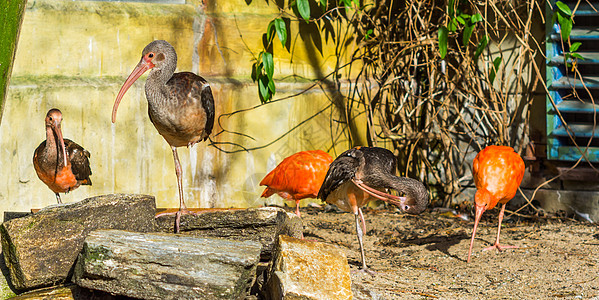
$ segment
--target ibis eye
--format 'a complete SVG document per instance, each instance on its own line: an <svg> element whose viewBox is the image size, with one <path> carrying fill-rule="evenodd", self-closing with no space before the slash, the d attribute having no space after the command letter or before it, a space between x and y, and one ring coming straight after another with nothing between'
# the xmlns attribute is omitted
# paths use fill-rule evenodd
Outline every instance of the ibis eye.
<svg viewBox="0 0 599 300"><path fill-rule="evenodd" d="M410 207L406 205L405 207L404 205L404 210L408 210L409 208Z"/></svg>
<svg viewBox="0 0 599 300"><path fill-rule="evenodd" d="M154 54L153 53L149 53L148 56L149 58L153 58L154 56Z"/></svg>

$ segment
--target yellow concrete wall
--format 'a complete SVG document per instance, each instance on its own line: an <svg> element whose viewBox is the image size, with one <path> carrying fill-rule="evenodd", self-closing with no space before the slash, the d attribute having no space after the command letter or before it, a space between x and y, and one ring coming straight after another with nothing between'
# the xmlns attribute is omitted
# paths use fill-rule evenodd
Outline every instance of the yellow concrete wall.
<svg viewBox="0 0 599 300"><path fill-rule="evenodd" d="M278 10L258 0L249 7L244 0L208 1L205 8L197 3L181 4L156 4L117 2L38 0L28 2L3 119L0 128L0 167L5 178L0 181L0 206L2 211L24 211L56 203L54 195L36 176L32 163L33 150L45 139L44 116L49 109L55 107L63 111L63 134L89 150L91 157L93 187L84 186L62 197L64 201L69 202L105 193L144 193L156 196L158 207L178 207L177 187L172 155L169 147L149 121L143 87L145 76L129 90L119 108L116 125L110 122L111 108L120 86L139 60L142 48L153 39L164 39L175 45L179 58L178 71L194 71L211 81L218 115L260 104L256 87L249 78L252 54L261 50L261 34ZM265 200L258 197L263 189L257 185L264 175L286 156L300 150L332 148L330 114L329 110L263 150L226 154L201 142L189 150L180 147L179 153L183 167L185 196L189 207L249 207L263 205ZM251 135L255 140L227 133L212 138L216 141L238 143L250 148L267 144L330 103L325 94L315 90L293 99L271 104L221 120L224 128ZM298 43L291 66L289 54L281 50L280 43L275 45L277 76L296 75L310 79L329 72L334 66L334 48L325 46L322 56L311 47ZM276 98L294 94L308 86L307 82L279 82ZM347 139L341 138L330 152L334 156L349 147ZM214 133L222 129L216 123Z"/></svg>

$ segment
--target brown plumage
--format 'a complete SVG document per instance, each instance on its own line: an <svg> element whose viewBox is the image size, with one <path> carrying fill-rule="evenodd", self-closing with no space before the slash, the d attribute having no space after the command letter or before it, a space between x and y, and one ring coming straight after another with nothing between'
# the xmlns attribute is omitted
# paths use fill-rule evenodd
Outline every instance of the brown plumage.
<svg viewBox="0 0 599 300"><path fill-rule="evenodd" d="M90 177L92 173L89 161L90 153L79 145L68 139L63 139L61 129L62 113L57 109L51 109L47 114L45 119L46 131L46 140L41 143L35 150L33 158L33 164L39 178L55 193L58 203L62 203L59 193L65 193L75 189L81 185L92 185Z"/></svg>
<svg viewBox="0 0 599 300"><path fill-rule="evenodd" d="M412 214L419 214L426 209L428 202L428 194L424 185L418 181L410 178L394 176L396 165L394 154L386 149L375 147L356 147L341 154L332 162L317 197L331 204L334 204L344 211L352 212L355 216L357 235L360 247L362 263L362 268L367 269L362 239L365 229L365 224L361 208L372 200L379 199L398 206L403 211ZM399 197L386 193L386 189L393 189L406 196Z"/></svg>
<svg viewBox="0 0 599 300"><path fill-rule="evenodd" d="M145 86L145 91L148 104L148 111L151 122L171 147L173 153L178 184L180 207L176 213L175 232L179 233L179 227L181 214L194 214L186 208L183 197L182 178L182 171L176 148L186 146L190 147L200 141L205 141L212 131L215 115L214 101L210 86L206 80L199 76L189 72L174 73L177 63L177 56L174 48L168 42L161 40L156 40L147 45L143 50L141 60L121 88L113 106L112 122L116 122L116 113L122 98L131 85L146 71L150 70Z"/></svg>

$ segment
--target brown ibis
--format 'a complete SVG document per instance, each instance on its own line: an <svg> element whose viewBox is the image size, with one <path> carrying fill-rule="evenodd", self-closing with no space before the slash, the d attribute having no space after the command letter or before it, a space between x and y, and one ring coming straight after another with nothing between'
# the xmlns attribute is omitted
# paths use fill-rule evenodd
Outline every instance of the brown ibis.
<svg viewBox="0 0 599 300"><path fill-rule="evenodd" d="M420 181L405 177L399 177L395 175L396 163L393 153L387 149L376 147L357 147L346 151L337 157L331 164L324 181L318 193L318 197L330 204L334 204L342 210L353 213L355 217L357 235L361 253L362 269L367 270L363 244L363 236L366 230L365 223L361 208L372 200L379 199L398 206L402 211L411 214L419 214L425 210L428 204L428 194L426 188ZM397 196L386 193L390 189L395 190L405 196Z"/></svg>
<svg viewBox="0 0 599 300"><path fill-rule="evenodd" d="M79 145L68 139L63 139L61 128L62 114L60 110L56 109L50 109L45 117L46 139L35 150L33 158L33 164L38 177L55 193L58 203L62 203L59 193L66 193L75 189L81 185L92 185L90 177L92 173L89 161L90 153Z"/></svg>
<svg viewBox="0 0 599 300"><path fill-rule="evenodd" d="M174 73L177 65L177 57L174 47L169 43L163 40L156 40L147 45L143 50L141 59L121 88L114 103L112 114L112 122L116 122L116 115L119 104L122 98L131 85L145 72L150 70L145 85L145 91L148 104L148 112L150 120L172 149L177 179L180 205L179 209L176 213L175 226L175 233L179 232L180 219L182 214L194 214L185 206L182 183L182 171L176 148L184 146L191 147L196 143L208 139L213 127L215 112L214 100L209 83L203 78L191 72ZM174 213L163 213L158 216Z"/></svg>

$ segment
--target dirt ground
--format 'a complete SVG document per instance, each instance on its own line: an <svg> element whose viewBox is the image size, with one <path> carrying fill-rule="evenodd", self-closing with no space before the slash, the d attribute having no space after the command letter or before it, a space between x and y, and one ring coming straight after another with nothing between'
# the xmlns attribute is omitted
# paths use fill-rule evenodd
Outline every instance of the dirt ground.
<svg viewBox="0 0 599 300"><path fill-rule="evenodd" d="M428 298L453 299L599 299L599 229L597 225L564 217L523 218L514 216L504 219L500 240L502 244L520 246L503 252L481 250L493 243L496 237L498 208L485 212L477 231L471 263L465 263L473 227L473 219L471 215L465 220L446 210L429 210L418 216L403 214L393 208L364 209L367 231L364 241L368 266L376 273L355 272L361 264L359 248L355 232L354 218L352 214L310 207L301 210L305 227L304 238L336 244L346 252L350 266L357 299L424 299Z"/></svg>

